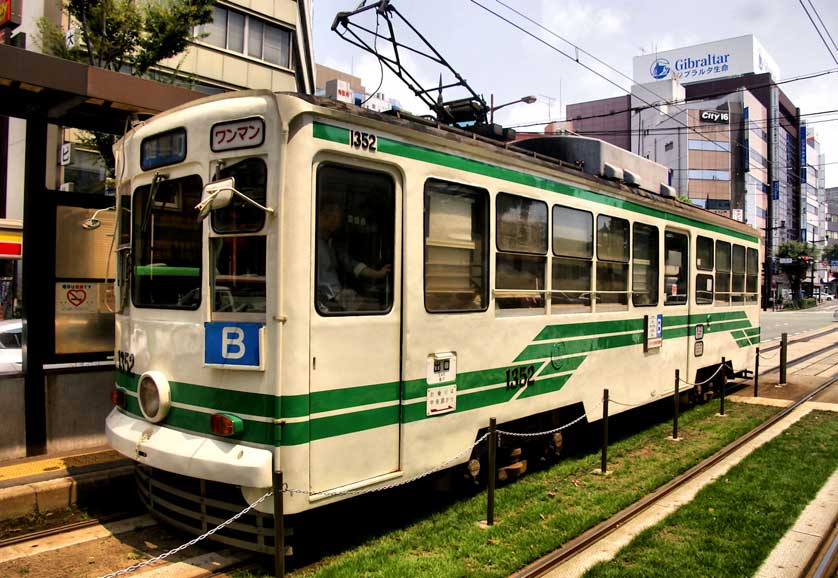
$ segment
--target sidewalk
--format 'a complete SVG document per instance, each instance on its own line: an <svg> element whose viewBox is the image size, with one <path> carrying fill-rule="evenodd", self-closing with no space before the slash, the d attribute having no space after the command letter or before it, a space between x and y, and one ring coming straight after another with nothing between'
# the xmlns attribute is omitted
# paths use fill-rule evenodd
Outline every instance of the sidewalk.
<svg viewBox="0 0 838 578"><path fill-rule="evenodd" d="M64 455L39 456L0 463L0 520L66 508L106 488L110 491L114 486L132 484L134 463L109 448L100 447Z"/></svg>

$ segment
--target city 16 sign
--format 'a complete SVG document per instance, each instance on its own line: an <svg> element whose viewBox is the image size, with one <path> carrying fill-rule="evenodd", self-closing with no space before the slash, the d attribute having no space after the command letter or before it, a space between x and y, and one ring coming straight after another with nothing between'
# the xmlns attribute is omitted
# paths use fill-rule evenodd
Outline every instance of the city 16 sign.
<svg viewBox="0 0 838 578"><path fill-rule="evenodd" d="M700 120L704 122L722 124L727 124L729 121L729 112L725 111L707 110L701 110L700 113Z"/></svg>

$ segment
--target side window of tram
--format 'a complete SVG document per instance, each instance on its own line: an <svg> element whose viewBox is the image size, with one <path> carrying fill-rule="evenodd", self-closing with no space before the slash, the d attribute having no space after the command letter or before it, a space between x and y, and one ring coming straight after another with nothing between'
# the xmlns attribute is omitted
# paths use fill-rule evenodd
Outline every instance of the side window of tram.
<svg viewBox="0 0 838 578"><path fill-rule="evenodd" d="M758 250L751 248L747 248L747 264L746 291L747 293L746 300L752 302L756 302L758 298L759 270L759 263Z"/></svg>
<svg viewBox="0 0 838 578"><path fill-rule="evenodd" d="M633 229L632 276L632 297L633 305L637 307L644 306L658 306L658 287L659 235L657 227L635 222Z"/></svg>
<svg viewBox="0 0 838 578"><path fill-rule="evenodd" d="M543 308L545 304L545 273L548 238L547 211L547 203L501 192L497 197L496 206L497 253L496 258L496 304L499 309Z"/></svg>
<svg viewBox="0 0 838 578"><path fill-rule="evenodd" d="M686 304L688 299L687 293L688 287L688 237L682 233L665 232L665 270L664 274L665 292L665 305L679 305Z"/></svg>
<svg viewBox="0 0 838 578"><path fill-rule="evenodd" d="M202 182L200 176L192 175L182 178L158 181L155 186L149 185L139 187L134 191L131 215L133 222L132 246L133 264L131 295L135 306L140 307L195 310L199 307L201 300L201 277L202 223L197 220L194 208L201 198Z"/></svg>
<svg viewBox="0 0 838 578"><path fill-rule="evenodd" d="M738 245L733 245L732 254L732 275L731 298L731 302L744 302L746 268L745 247Z"/></svg>
<svg viewBox="0 0 838 578"><path fill-rule="evenodd" d="M629 272L629 222L624 219L598 214L597 221L596 307L598 312L624 310L628 308Z"/></svg>
<svg viewBox="0 0 838 578"><path fill-rule="evenodd" d="M488 191L455 183L432 179L425 184L424 213L425 305L427 312L484 311L488 305L488 268L486 244L488 225Z"/></svg>
<svg viewBox="0 0 838 578"><path fill-rule="evenodd" d="M556 204L553 208L553 221L552 228L553 242L551 310L555 313L566 313L589 312L591 308L593 248L593 215L589 212L562 206Z"/></svg>
<svg viewBox="0 0 838 578"><path fill-rule="evenodd" d="M210 238L210 253L213 312L264 313L266 309L266 236L242 235L261 231L265 221L265 212L236 195L229 206L212 212L212 227L215 233L220 233L226 236ZM264 160L257 158L248 158L225 167L219 171L217 179L234 177L237 190L259 204L265 205L267 196L267 169Z"/></svg>
<svg viewBox="0 0 838 578"><path fill-rule="evenodd" d="M714 258L714 241L708 237L698 236L696 244L696 266L699 271L706 271L709 273L699 273L696 275L695 292L695 300L696 304L712 304L714 297L714 282L713 278Z"/></svg>
<svg viewBox="0 0 838 578"><path fill-rule="evenodd" d="M730 243L720 241L716 241L715 264L716 268L715 279L715 305L727 306L730 302L731 280L731 247Z"/></svg>
<svg viewBox="0 0 838 578"><path fill-rule="evenodd" d="M394 282L393 269L395 238L395 186L392 178L384 173L328 164L318 168L315 225L315 307L320 315L380 314L388 312L393 304Z"/></svg>

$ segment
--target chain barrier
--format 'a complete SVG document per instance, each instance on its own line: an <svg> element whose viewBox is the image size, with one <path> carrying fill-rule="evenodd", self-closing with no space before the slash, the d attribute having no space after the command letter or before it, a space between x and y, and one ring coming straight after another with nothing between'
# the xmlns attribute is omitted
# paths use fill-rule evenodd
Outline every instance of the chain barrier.
<svg viewBox="0 0 838 578"><path fill-rule="evenodd" d="M780 350L777 350L773 355L769 356L765 355L762 353L759 354L759 357L763 359L773 359L777 357L780 353Z"/></svg>
<svg viewBox="0 0 838 578"><path fill-rule="evenodd" d="M292 494L315 495L327 497L368 494L396 488L414 482L446 468L479 445L489 437L490 433L486 432L473 443L444 462L421 474L388 485L350 490L325 492L315 492L289 488L287 484L283 484L282 493ZM163 560L192 546L221 530L250 511L269 497L274 494L272 489L237 514L201 535L171 550L153 558L138 563L120 570L104 575L99 578L114 578L131 573L139 569ZM586 418L586 413L571 422L548 431L533 433L520 433L497 430L499 442L501 434L513 437L523 437L528 438L549 435L571 427Z"/></svg>
<svg viewBox="0 0 838 578"><path fill-rule="evenodd" d="M113 578L127 574L160 561L181 551L192 546L214 534L235 521L261 503L273 494L271 490L241 511L230 518L201 535L169 551L150 559L111 573L103 576L100 578Z"/></svg>
<svg viewBox="0 0 838 578"><path fill-rule="evenodd" d="M497 430L498 435L503 435L512 437L533 438L553 434L568 428L578 423L587 417L585 413L581 416L565 425L549 430L543 432L529 433L509 432L501 430Z"/></svg>
<svg viewBox="0 0 838 578"><path fill-rule="evenodd" d="M713 380L725 366L725 365L720 364L716 371L707 379L701 382L695 383L691 383L687 381L682 379L679 376L679 381L684 384L695 387L695 386L699 386L704 385Z"/></svg>

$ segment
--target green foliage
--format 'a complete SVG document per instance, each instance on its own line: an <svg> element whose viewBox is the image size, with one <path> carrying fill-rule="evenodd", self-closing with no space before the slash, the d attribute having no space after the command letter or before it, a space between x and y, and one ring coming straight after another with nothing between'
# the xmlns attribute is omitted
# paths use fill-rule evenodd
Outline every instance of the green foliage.
<svg viewBox="0 0 838 578"><path fill-rule="evenodd" d="M689 204L694 204L693 202L688 196L684 195L678 195L677 199L681 202Z"/></svg>
<svg viewBox="0 0 838 578"><path fill-rule="evenodd" d="M80 33L76 49L68 49L65 44L64 33L59 25L43 18L38 21L39 37L36 41L46 53L112 70L121 71L126 68L132 75L143 76L159 62L183 52L190 41L194 39L193 31L196 26L212 21L212 0L149 0L145 2L136 2L132 0L67 0L64 6Z"/></svg>
<svg viewBox="0 0 838 578"><path fill-rule="evenodd" d="M834 244L828 246L823 253L823 258L828 261L833 261L838 260L838 244Z"/></svg>

